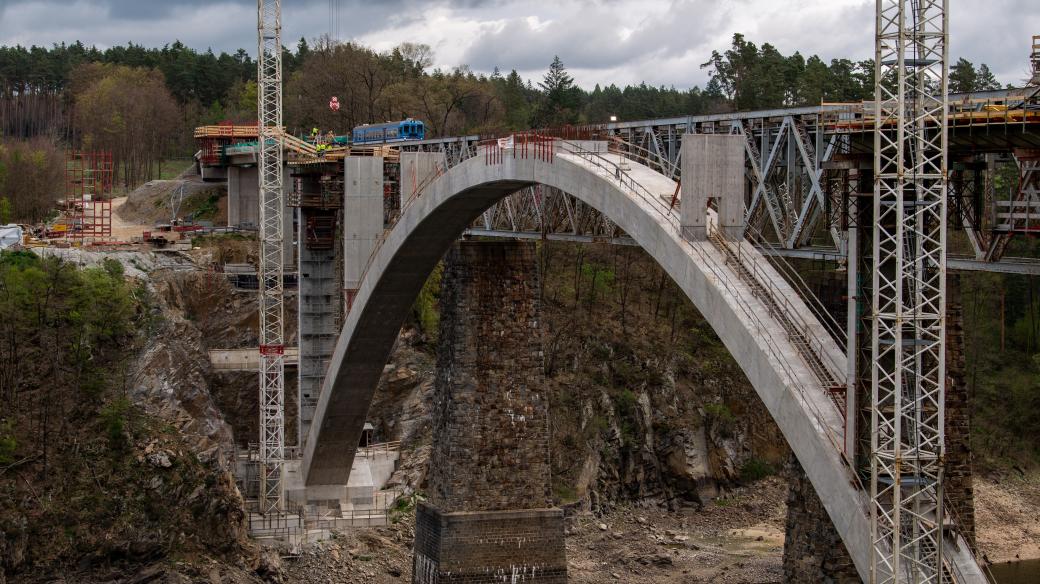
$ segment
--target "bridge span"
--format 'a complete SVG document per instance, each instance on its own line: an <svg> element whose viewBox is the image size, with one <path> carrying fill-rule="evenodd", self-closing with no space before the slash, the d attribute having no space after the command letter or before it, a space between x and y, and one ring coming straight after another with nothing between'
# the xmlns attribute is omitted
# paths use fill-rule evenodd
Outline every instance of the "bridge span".
<svg viewBox="0 0 1040 584"><path fill-rule="evenodd" d="M846 357L814 307L806 304L765 258L742 237L743 207L718 201L719 214L695 203L690 190L658 170L618 153L608 153L605 142L570 143L550 140L547 147L529 151L514 144L489 143L450 164L443 157L426 166L408 195L403 192L399 216L389 229L383 230L351 296L350 307L331 356L305 445L303 467L308 487L318 492L346 485L371 400L398 333L425 280L449 246L489 208L506 197L531 185L545 185L567 193L603 214L661 265L708 321L747 376L803 466L864 581L869 581L872 547L869 518L870 498L849 462L851 424L846 419ZM944 563L957 582L986 582L962 536L951 530L948 534ZM694 148L685 148L680 166L692 166Z"/></svg>

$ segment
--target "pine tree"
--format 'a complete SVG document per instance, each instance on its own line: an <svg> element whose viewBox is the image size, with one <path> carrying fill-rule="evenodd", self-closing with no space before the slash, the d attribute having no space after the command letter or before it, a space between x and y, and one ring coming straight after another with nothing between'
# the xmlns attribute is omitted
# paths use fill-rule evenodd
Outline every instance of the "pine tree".
<svg viewBox="0 0 1040 584"><path fill-rule="evenodd" d="M555 56L543 81L538 84L544 95L543 104L535 121L537 125L550 126L572 123L577 119L577 109L580 105L582 91L574 85L574 79L567 72L559 56Z"/></svg>
<svg viewBox="0 0 1040 584"><path fill-rule="evenodd" d="M979 67L977 77L975 91L984 91L1000 89L1000 84L995 77L986 64L982 63Z"/></svg>
<svg viewBox="0 0 1040 584"><path fill-rule="evenodd" d="M978 82L978 75L972 63L964 58L960 58L949 70L949 91L952 93L968 93L976 90Z"/></svg>

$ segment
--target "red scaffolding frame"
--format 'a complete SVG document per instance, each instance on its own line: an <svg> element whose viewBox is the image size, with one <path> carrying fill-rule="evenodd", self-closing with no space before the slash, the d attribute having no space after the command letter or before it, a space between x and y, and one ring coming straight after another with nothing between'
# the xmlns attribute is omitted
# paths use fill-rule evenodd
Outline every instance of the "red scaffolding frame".
<svg viewBox="0 0 1040 584"><path fill-rule="evenodd" d="M70 151L66 154L65 177L65 208L68 219L66 233L67 238L83 242L89 240L94 241L112 237L112 205L109 196L112 191L114 177L112 155L110 151Z"/></svg>

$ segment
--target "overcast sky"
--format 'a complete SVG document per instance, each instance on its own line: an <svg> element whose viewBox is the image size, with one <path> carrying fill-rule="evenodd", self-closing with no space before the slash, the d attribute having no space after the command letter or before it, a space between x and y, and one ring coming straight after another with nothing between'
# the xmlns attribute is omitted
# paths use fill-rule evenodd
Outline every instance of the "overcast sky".
<svg viewBox="0 0 1040 584"><path fill-rule="evenodd" d="M330 21L330 0L282 0L284 44L292 46L302 36L309 40L330 32L340 40L356 39L380 51L406 41L426 43L434 48L436 66L447 68L466 63L476 71L517 69L526 78L539 79L557 53L580 85L646 83L686 87L706 84L707 72L699 67L714 49L726 49L734 32L740 32L755 43L771 42L785 54L799 51L806 56L865 58L873 55L874 0L331 0L338 5L338 27ZM256 0L0 0L0 44L44 45L79 40L102 48L129 42L159 47L176 39L198 49L256 51ZM951 0L951 55L989 64L1001 83L1019 83L1027 76L1030 35L1040 33L1040 0L990 0L980 4Z"/></svg>

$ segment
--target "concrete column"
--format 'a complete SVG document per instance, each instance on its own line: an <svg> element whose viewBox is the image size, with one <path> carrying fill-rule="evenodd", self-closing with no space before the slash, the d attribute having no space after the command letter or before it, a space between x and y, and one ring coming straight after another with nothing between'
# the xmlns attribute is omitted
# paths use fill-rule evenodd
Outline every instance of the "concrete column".
<svg viewBox="0 0 1040 584"><path fill-rule="evenodd" d="M259 195L258 172L256 167L241 167L233 166L228 168L228 226L255 229L259 226Z"/></svg>
<svg viewBox="0 0 1040 584"><path fill-rule="evenodd" d="M436 173L446 168L446 160L444 152L400 152L401 176L400 200L402 210L405 205L432 177Z"/></svg>
<svg viewBox="0 0 1040 584"><path fill-rule="evenodd" d="M244 167L232 166L227 168L228 194L228 226L246 229L258 229L260 212L258 168L254 166ZM295 271L296 262L293 233L294 208L284 207L283 214L284 262L286 271ZM283 193L287 201L292 189L292 179L287 165L283 170Z"/></svg>
<svg viewBox="0 0 1040 584"><path fill-rule="evenodd" d="M681 163L682 176L680 210L680 216L684 237L693 240L703 240L707 238L707 208L710 200L715 198L718 210L719 227L726 236L733 239L742 238L744 209L743 185L744 175L744 137L740 135L720 134L684 134L683 139Z"/></svg>
<svg viewBox="0 0 1040 584"><path fill-rule="evenodd" d="M548 440L548 399L541 365L540 312L535 246L528 242L461 242L452 249L445 264L441 301L441 319L434 401L433 442L428 479L428 500L417 509L413 584L486 583L517 581L538 584L567 582L562 511L548 508L550 483Z"/></svg>
<svg viewBox="0 0 1040 584"><path fill-rule="evenodd" d="M283 168L283 199L284 205L282 209L283 249L283 269L284 273L297 272L298 261L294 225L296 221L297 208L288 206L289 197L293 190L293 182L288 165Z"/></svg>
<svg viewBox="0 0 1040 584"><path fill-rule="evenodd" d="M383 167L384 159L380 157L348 157L344 159L345 175L344 230L344 288L347 295L348 309L354 293L358 288L368 261L383 230Z"/></svg>
<svg viewBox="0 0 1040 584"><path fill-rule="evenodd" d="M336 267L337 251L335 242L331 248L308 245L306 235L302 230L299 239L298 315L299 359L298 367L299 383L298 389L299 425L298 445L304 446L314 414L321 389L339 332L340 322L339 318L341 297ZM326 217L330 216L330 211L307 208L300 208L300 224L304 229L311 215ZM331 211L333 217L339 212Z"/></svg>

